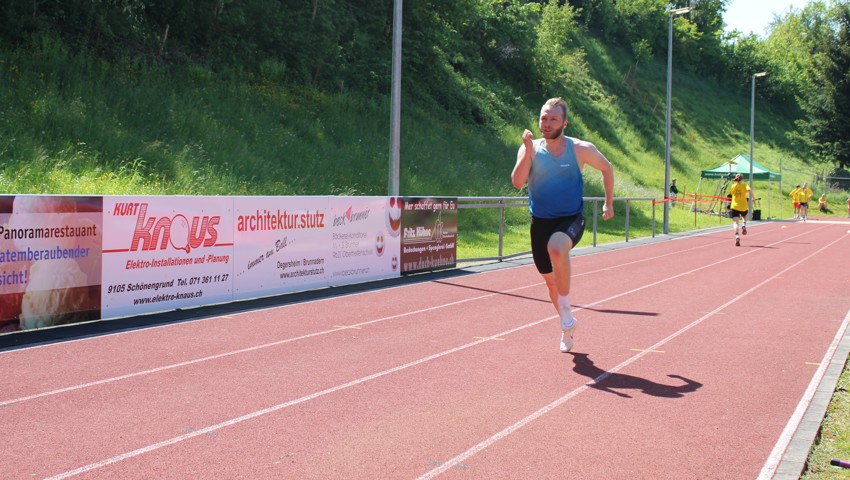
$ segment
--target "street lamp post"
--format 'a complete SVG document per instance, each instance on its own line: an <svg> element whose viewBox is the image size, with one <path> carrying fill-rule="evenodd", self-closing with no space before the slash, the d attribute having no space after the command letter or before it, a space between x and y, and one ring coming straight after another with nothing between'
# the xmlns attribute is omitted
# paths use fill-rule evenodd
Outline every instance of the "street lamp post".
<svg viewBox="0 0 850 480"><path fill-rule="evenodd" d="M672 75L672 50L673 28L673 16L684 14L691 11L694 7L682 7L684 8L670 9L669 14L668 47L667 82L666 107L665 159L664 201L663 216L663 234L669 234L669 195L670 175L671 125L671 97Z"/></svg>
<svg viewBox="0 0 850 480"><path fill-rule="evenodd" d="M756 78L766 76L768 72L761 72L752 75L751 113L750 138L750 154L749 177L748 179L750 190L753 191L753 165L754 159L753 155L754 139L754 117L755 95ZM748 196L749 211L751 216L754 208L752 197Z"/></svg>
<svg viewBox="0 0 850 480"><path fill-rule="evenodd" d="M402 0L395 0L394 5L392 51L392 75L391 98L390 145L388 196L399 196L400 161L400 120L401 98L401 59L402 37Z"/></svg>

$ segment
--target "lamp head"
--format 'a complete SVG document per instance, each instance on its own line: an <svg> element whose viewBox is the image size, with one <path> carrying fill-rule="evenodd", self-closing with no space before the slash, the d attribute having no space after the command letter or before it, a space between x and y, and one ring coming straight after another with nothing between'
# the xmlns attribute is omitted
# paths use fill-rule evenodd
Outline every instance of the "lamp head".
<svg viewBox="0 0 850 480"><path fill-rule="evenodd" d="M669 12L671 16L679 15L690 12L690 11L694 9L693 7L683 7L681 8L671 9Z"/></svg>

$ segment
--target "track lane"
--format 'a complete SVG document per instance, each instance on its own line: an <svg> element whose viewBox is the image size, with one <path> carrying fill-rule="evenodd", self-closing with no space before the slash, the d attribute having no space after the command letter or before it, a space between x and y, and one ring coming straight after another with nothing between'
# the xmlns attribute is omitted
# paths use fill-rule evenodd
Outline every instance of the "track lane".
<svg viewBox="0 0 850 480"><path fill-rule="evenodd" d="M494 309L496 313L485 313L479 319L478 323L485 323L481 318L491 319L494 318L505 317L506 312L505 307L502 303L503 300L510 302L520 302L521 306L516 314L517 319L526 316L531 311L535 312L540 311L542 315L548 314L551 309L547 304L545 298L540 298L540 294L543 294L542 287L538 285L530 288L529 286L529 291L521 294L513 294L509 295L503 294L494 295L493 298L486 301L483 303L493 303L496 308ZM583 319L582 332L580 335L584 335L585 319L591 329L587 334L588 339L592 334L595 338L596 333L591 330L599 325L604 325L607 323L613 323L610 318L619 315L628 318L633 318L640 315L633 314L638 311L646 313L650 312L654 309L658 310L658 303L653 304L650 308L636 309L632 308L631 315L621 312L630 312L625 307L618 309L608 308L607 311L591 310L595 302L589 302L587 305L588 308L578 313L579 317ZM457 312L453 318L448 318L444 325L427 325L425 329L421 331L408 331L412 328L410 323L398 324L402 331L394 333L393 341L397 340L403 344L405 338L409 339L410 337L419 338L427 338L431 335L438 338L440 335L433 333L439 330L445 332L446 338L450 340L451 336L450 328L456 326L457 319L472 316L477 315L481 312L476 311L474 308L472 313L468 312ZM608 266L602 266L606 269L600 271L609 274L608 276L601 274L598 282L588 280L594 276L589 274L588 277L576 282L576 288L581 288L583 292L575 297L586 298L594 298L590 295L600 292L610 292L612 285L618 285L625 280L616 275L616 265L612 265ZM539 327L535 326L527 329L523 329L520 333L514 334L515 337L524 336L533 334L541 336L535 345L539 344L540 351L536 349L533 350L536 356L542 351L554 349L554 341L552 338L553 329L556 333L554 322L543 322ZM451 291L460 290L472 290L479 289L484 290L491 289L489 284L494 282L487 281L487 285L477 286L474 284L458 285L452 286ZM475 350L483 350L494 346L505 345L495 340L491 340L488 345L484 345L484 342L475 346L477 347L463 352L462 357ZM668 290L675 289L676 281L672 280L665 281L663 280L655 280L659 283L655 287L662 290L666 289ZM648 271L642 271L636 274L630 274L629 278L641 278L645 281L650 280L649 276L653 270L659 273L657 268L649 268ZM582 268L586 262L588 265L596 263L595 262L580 260L584 257L578 257L573 260L577 270L577 275L582 275L578 270ZM188 438L185 444L189 445L196 440L202 441L208 439L210 432L206 432L195 436L191 438L191 443ZM433 459L427 460L421 463L436 462L442 461L439 458L446 458L446 455L438 455L434 454ZM483 363L483 360L477 359L475 355L472 359L466 358L460 365L473 364L476 360ZM461 384L468 383L476 383L471 381L467 377L463 375L464 371L460 369L461 376L459 381ZM631 262L646 263L641 261L636 255L634 259L621 259L620 264ZM665 308L663 312L654 316L665 318L672 315L667 312L666 305L662 303ZM440 357L439 360L435 359L434 364L441 364L445 361L450 361L449 357ZM597 301L597 305L608 305L615 302L618 299L611 299L600 303ZM708 273L716 273L711 270L712 267L702 269L708 277L714 277ZM248 368L251 362L247 362L241 366L237 365L236 372L243 368ZM757 253L763 256L772 250L764 248ZM752 229L749 238L757 238L756 229ZM558 361L555 359L563 359L563 356L558 353L557 355L552 355L553 361ZM190 382L192 375L187 375L180 380ZM595 260L605 255L594 255L587 258ZM600 350L605 350L607 344L596 345ZM518 272L512 271L507 276L512 277L516 277ZM394 391L399 388L404 389L403 385L388 389ZM756 254L749 254L740 258L755 257ZM726 262L717 263L717 268L721 268ZM487 398L473 397L471 398L479 398L479 402L484 402ZM677 266L676 270L681 272L681 261ZM526 363L521 365L527 370L530 365ZM449 363L456 365L455 369L459 368L453 359ZM731 249L726 248L722 250L718 249L718 252L724 252ZM536 273L532 272L528 277L535 277ZM162 454L168 457L167 453L164 448ZM440 366L441 369L449 368L451 372L451 367ZM431 318L426 318L424 321L431 322ZM635 268L635 264L631 264L629 268ZM618 310L622 313L614 313L613 310ZM705 243L711 243L711 241L707 242L703 239L700 239ZM418 318L416 323L423 323ZM641 256L646 257L645 250ZM644 319L650 315L640 316ZM705 252L713 255L716 252ZM382 326L390 327L391 323ZM543 381L539 378L535 378L536 381ZM677 274L681 279L684 275ZM315 445L321 446L321 441ZM766 228L765 234L770 233ZM801 244L810 242L796 242ZM736 251L735 255L742 255ZM513 340L507 343L514 344ZM292 348L293 345L290 345L286 348ZM362 353L369 354L368 350ZM653 294L654 298L660 296ZM705 257L701 260L705 263ZM167 372L170 375L175 372ZM484 389L485 393L487 389L485 385ZM330 401L329 398L322 401ZM151 458L148 454L145 458ZM527 344L522 347L528 348ZM812 239L810 233L808 238ZM682 261L693 260L693 258ZM440 442L443 444L449 444L445 442ZM127 465L133 464L130 461ZM716 240L720 243L720 238ZM487 280L492 280L492 278L487 278ZM398 377L407 376L405 374ZM629 249L632 250L641 250L639 249ZM470 277L464 277L465 280ZM625 296L619 297L625 299ZM381 333L382 336L386 333ZM621 333L620 337L624 336ZM785 242L790 244L792 242ZM533 298L537 296L536 300ZM374 365L372 369L374 372ZM384 352L378 352L383 354ZM438 368L438 372L441 370ZM530 384L526 384L528 387Z"/></svg>

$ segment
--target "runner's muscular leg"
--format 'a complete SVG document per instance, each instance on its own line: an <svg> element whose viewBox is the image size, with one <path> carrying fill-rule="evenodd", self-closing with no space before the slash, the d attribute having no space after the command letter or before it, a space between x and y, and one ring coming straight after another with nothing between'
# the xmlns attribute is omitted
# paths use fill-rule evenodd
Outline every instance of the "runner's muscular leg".
<svg viewBox="0 0 850 480"><path fill-rule="evenodd" d="M559 311L557 299L559 294L564 296L570 293L571 276L570 251L573 246L572 240L569 236L562 232L555 232L550 238L547 246L553 269L552 273L543 275L545 281L549 290L549 295L557 312Z"/></svg>
<svg viewBox="0 0 850 480"><path fill-rule="evenodd" d="M551 272L553 273L541 274L545 282L547 287L550 300L555 307L556 312L560 312L558 308L558 291L556 286L555 277L555 273Z"/></svg>

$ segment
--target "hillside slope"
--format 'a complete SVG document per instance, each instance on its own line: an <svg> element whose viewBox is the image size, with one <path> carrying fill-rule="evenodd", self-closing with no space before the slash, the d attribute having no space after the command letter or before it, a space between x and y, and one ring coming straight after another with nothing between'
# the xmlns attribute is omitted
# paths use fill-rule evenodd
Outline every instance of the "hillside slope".
<svg viewBox="0 0 850 480"><path fill-rule="evenodd" d="M245 78L199 65L163 65L126 62L112 63L70 51L60 42L47 40L36 48L6 51L0 61L0 188L9 193L255 194L274 195L352 194L371 195L387 193L390 112L388 97L350 92L335 93L287 86L255 78ZM402 93L401 193L405 195L516 195L509 178L522 128L535 128L539 106L549 96L563 96L569 102L571 123L566 133L590 140L616 165L618 196L662 197L664 172L666 65L651 62L637 65L626 52L591 39L583 41L570 59L572 72L560 91L521 91L521 87L501 87L505 103L516 111L501 124L476 125L458 118L414 88ZM749 149L750 97L676 70L673 85L672 173L687 192L697 188L700 170L713 167ZM794 129L795 114L757 99L755 158L766 167L785 173L785 184L810 179L818 164L793 148L787 134ZM416 79L405 78L405 85L415 84ZM775 202L783 199L775 189Z"/></svg>

